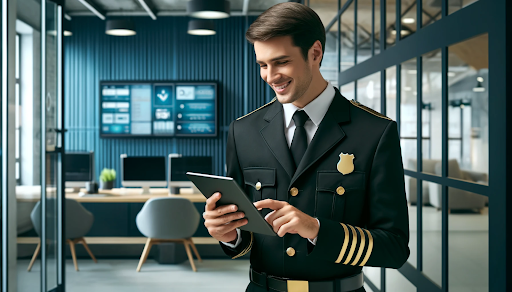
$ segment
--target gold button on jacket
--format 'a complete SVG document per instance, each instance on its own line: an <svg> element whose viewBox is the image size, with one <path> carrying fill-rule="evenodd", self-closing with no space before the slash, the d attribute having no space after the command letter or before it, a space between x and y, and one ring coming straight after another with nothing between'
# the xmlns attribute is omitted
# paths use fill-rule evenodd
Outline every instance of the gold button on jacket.
<svg viewBox="0 0 512 292"><path fill-rule="evenodd" d="M261 182L257 182L255 187L257 191L258 190L259 191L260 190L262 186Z"/></svg>
<svg viewBox="0 0 512 292"><path fill-rule="evenodd" d="M291 247L290 247L288 249L287 247L286 253L289 254L287 255L291 257L295 255L295 249Z"/></svg>
<svg viewBox="0 0 512 292"><path fill-rule="evenodd" d="M339 186L336 190L337 194L339 195L343 195L345 193L345 189L341 186Z"/></svg>
<svg viewBox="0 0 512 292"><path fill-rule="evenodd" d="M291 196L295 196L294 197L298 195L299 192L297 188L296 187L292 187L294 188L291 188L290 192Z"/></svg>

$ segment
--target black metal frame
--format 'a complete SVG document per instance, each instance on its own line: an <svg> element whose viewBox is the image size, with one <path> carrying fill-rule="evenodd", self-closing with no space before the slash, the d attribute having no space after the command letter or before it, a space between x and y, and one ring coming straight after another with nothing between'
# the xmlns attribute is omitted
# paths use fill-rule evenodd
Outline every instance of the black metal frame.
<svg viewBox="0 0 512 292"><path fill-rule="evenodd" d="M21 106L21 94L22 96L21 79L22 72L21 63L21 34L17 33L18 41L18 49L16 53L17 55L18 53L18 64L15 65L18 66L19 70L19 75L16 79L16 84L18 84L18 98L19 98L18 102L18 106ZM16 180L17 185L21 184L21 176L22 172L21 159L22 155L21 148L22 141L21 143L21 126L17 129L19 132L18 143L17 147L19 152L19 157L15 159L15 164L16 162L19 166L18 165L19 176ZM16 112L16 118L19 118L19 112Z"/></svg>
<svg viewBox="0 0 512 292"><path fill-rule="evenodd" d="M62 25L64 20L64 0L41 0L41 7L41 92L41 187L41 219L42 231L40 235L41 249L41 291L44 292L48 291L47 283L46 250L46 213L47 208L46 195L46 159L47 155L56 155L57 178L57 268L57 286L49 291L56 292L60 292L65 291L65 255L64 251L65 241L64 227L65 223L63 219L65 212L65 189L63 176L64 144L64 117L63 113L64 105L64 98L63 94L64 90L63 73L64 68L63 51L63 29ZM57 128L53 129L57 134L55 150L51 152L46 151L46 71L46 9L47 1L57 4L57 70L57 94L56 98L57 104Z"/></svg>
<svg viewBox="0 0 512 292"><path fill-rule="evenodd" d="M506 109L512 110L512 102L506 102L507 85L512 83L512 65L512 58L506 58L506 51L512 49L512 30L505 29L512 27L512 17L507 17L507 12L512 15L512 3L502 0L480 0L448 16L448 0L442 0L441 12L433 16L427 15L431 20L423 26L423 0L416 0L416 32L406 37L401 36L401 0L396 0L396 40L392 47L387 48L386 0L380 0L380 52L375 54L375 0L372 3L371 58L357 64L357 0L347 0L342 7L338 0L338 13L326 27L327 31L338 21L338 83L340 87L353 82L355 99L357 96L357 80L381 71L381 112L386 114L386 69L396 67L397 88L396 93L396 119L400 121L401 87L401 63L414 58L417 64L417 170L405 170L405 175L417 179L417 206L422 206L422 181L433 182L442 186L442 287L433 282L422 273L423 267L422 208L418 208L417 217L418 240L417 245L417 268L408 263L398 270L421 291L448 291L448 188L452 187L489 197L489 286L489 291L504 291L512 288L512 281L510 265L512 254L506 252L507 243L511 242L512 216L506 216L506 207L512 207L512 200L506 200L507 180L512 178L506 166L512 164L512 155L506 155L507 146L512 144L512 135L506 135L512 127L512 117L507 119ZM482 34L489 34L489 147L489 186L455 179L448 177L448 76L448 46ZM441 50L442 58L442 176L436 176L422 172L422 61L422 55L435 50ZM341 16L353 2L354 6L354 66L341 72ZM373 291L386 291L385 278L385 269L381 268L381 290L365 276L365 280ZM434 22L431 17L435 19L440 14L442 18ZM508 140L503 144L503 136ZM400 133L400 122L397 123Z"/></svg>

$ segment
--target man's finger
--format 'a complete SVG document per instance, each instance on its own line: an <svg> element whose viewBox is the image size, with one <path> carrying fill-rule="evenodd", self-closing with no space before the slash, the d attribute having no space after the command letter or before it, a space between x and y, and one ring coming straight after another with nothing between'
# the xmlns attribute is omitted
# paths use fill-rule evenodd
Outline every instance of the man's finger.
<svg viewBox="0 0 512 292"><path fill-rule="evenodd" d="M222 226L217 229L219 234L224 235L239 227L246 225L248 223L248 219L244 218L246 219L236 220L238 221L233 221L230 223Z"/></svg>
<svg viewBox="0 0 512 292"><path fill-rule="evenodd" d="M232 213L224 215L223 216L212 219L208 219L205 223L206 225L206 223L211 226L219 226L224 225L233 221L241 219L245 217L245 214L242 212L235 212L237 213Z"/></svg>
<svg viewBox="0 0 512 292"><path fill-rule="evenodd" d="M288 204L287 202L269 199L265 199L265 200L258 201L254 203L254 205L257 209L264 208L268 208L273 210L277 210L282 208Z"/></svg>
<svg viewBox="0 0 512 292"><path fill-rule="evenodd" d="M203 218L206 219L214 219L222 216L226 214L234 212L237 210L237 206L235 205L227 205L225 206L221 206L213 210L209 211L205 211L203 214Z"/></svg>
<svg viewBox="0 0 512 292"><path fill-rule="evenodd" d="M272 226L275 232L278 233L278 232L282 226L290 221L292 221L291 220L290 216L283 215L285 216L276 217L273 221L269 221L269 222Z"/></svg>
<svg viewBox="0 0 512 292"><path fill-rule="evenodd" d="M276 232L278 236L283 237L286 233L290 233L294 234L297 233L295 229L296 229L297 225L297 220L293 219L288 222L280 226L279 230Z"/></svg>
<svg viewBox="0 0 512 292"><path fill-rule="evenodd" d="M217 201L221 198L221 194L217 192L218 193L215 193L210 197L206 200L205 211L211 211L215 209Z"/></svg>

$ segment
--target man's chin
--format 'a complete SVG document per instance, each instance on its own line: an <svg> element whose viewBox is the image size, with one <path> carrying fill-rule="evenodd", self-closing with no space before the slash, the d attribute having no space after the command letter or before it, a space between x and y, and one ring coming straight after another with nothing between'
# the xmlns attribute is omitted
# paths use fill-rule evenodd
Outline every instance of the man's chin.
<svg viewBox="0 0 512 292"><path fill-rule="evenodd" d="M293 96L288 94L284 95L279 95L281 94L276 93L276 97L278 101L282 104L285 104L294 102Z"/></svg>

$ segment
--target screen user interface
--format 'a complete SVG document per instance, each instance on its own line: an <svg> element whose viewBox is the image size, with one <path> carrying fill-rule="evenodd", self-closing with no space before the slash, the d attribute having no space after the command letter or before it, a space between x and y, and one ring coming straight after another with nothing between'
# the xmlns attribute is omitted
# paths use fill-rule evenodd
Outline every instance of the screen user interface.
<svg viewBox="0 0 512 292"><path fill-rule="evenodd" d="M91 165L91 155L88 153L66 153L64 170L65 172L65 177L66 181L73 181L84 182L93 180L92 176Z"/></svg>
<svg viewBox="0 0 512 292"><path fill-rule="evenodd" d="M123 181L166 181L165 168L165 157L128 157L123 158Z"/></svg>
<svg viewBox="0 0 512 292"><path fill-rule="evenodd" d="M190 181L186 175L187 172L193 172L198 173L211 174L212 170L212 158L208 156L192 156L188 157L175 157L171 158L171 181Z"/></svg>
<svg viewBox="0 0 512 292"><path fill-rule="evenodd" d="M137 136L216 136L216 85L212 83L199 84L175 83L119 84L106 82L101 84L101 135L122 137Z"/></svg>

